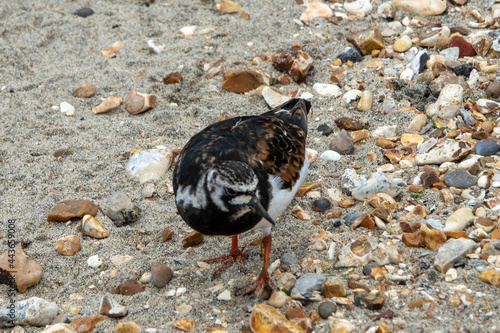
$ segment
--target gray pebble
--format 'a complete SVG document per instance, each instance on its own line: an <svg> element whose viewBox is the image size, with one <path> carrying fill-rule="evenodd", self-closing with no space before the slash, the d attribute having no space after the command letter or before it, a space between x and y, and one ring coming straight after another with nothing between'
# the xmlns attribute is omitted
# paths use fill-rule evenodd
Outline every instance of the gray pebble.
<svg viewBox="0 0 500 333"><path fill-rule="evenodd" d="M445 174L444 178L444 182L447 186L461 188L466 188L477 184L477 177L472 175L465 169L460 169L452 171Z"/></svg>
<svg viewBox="0 0 500 333"><path fill-rule="evenodd" d="M329 144L329 148L334 151L338 152L340 154L345 155L352 154L354 151L354 142L352 137L347 131L343 130L342 129L339 133L332 136Z"/></svg>
<svg viewBox="0 0 500 333"><path fill-rule="evenodd" d="M94 11L90 8L84 7L75 11L74 14L76 15L84 18L90 16L94 14Z"/></svg>
<svg viewBox="0 0 500 333"><path fill-rule="evenodd" d="M156 262L158 263L154 263L151 269L152 280L153 284L154 285L158 288L163 288L171 279L173 274L171 269L169 267L162 263Z"/></svg>
<svg viewBox="0 0 500 333"><path fill-rule="evenodd" d="M290 266L295 263L296 259L296 257L295 253L286 253L282 256L281 260L282 264L286 266Z"/></svg>
<svg viewBox="0 0 500 333"><path fill-rule="evenodd" d="M393 179L380 172L376 172L365 182L364 182L352 191L352 197L358 200L365 200L375 194L380 193L385 193L393 197L395 197L402 192L402 188L399 184L407 184L403 181L402 183L397 179Z"/></svg>
<svg viewBox="0 0 500 333"><path fill-rule="evenodd" d="M308 273L301 276L296 282L291 292L293 299L295 295L301 295L306 298L308 298L307 295L314 291L320 291L322 286L326 280L326 277L323 275L311 273Z"/></svg>
<svg viewBox="0 0 500 333"><path fill-rule="evenodd" d="M359 213L352 212L347 214L344 217L344 222L347 227L349 227L353 224L354 220L355 220L363 214Z"/></svg>
<svg viewBox="0 0 500 333"><path fill-rule="evenodd" d="M489 156L494 155L499 151L500 151L500 144L498 141L491 139L485 139L478 142L477 142L474 148L474 152L479 155L485 156Z"/></svg>
<svg viewBox="0 0 500 333"><path fill-rule="evenodd" d="M330 316L337 311L337 305L334 303L330 301L324 301L320 303L318 307L318 312L320 316L322 319L326 319Z"/></svg>

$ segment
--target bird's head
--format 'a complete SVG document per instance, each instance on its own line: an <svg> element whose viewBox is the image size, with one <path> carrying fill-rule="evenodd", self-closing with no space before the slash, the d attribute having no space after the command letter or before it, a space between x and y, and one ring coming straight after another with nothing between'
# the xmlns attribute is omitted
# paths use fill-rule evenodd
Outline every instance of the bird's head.
<svg viewBox="0 0 500 333"><path fill-rule="evenodd" d="M206 183L209 194L212 201L221 211L229 213L235 220L249 212L252 212L266 219L274 225L274 222L262 205L260 199L258 186L259 182L258 178L254 171L245 163L237 161L225 161L215 164L207 173Z"/></svg>

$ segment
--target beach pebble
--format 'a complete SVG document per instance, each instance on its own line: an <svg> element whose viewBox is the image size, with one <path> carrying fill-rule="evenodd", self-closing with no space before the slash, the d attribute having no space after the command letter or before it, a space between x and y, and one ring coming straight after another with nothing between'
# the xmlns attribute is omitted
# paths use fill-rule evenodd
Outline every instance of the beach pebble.
<svg viewBox="0 0 500 333"><path fill-rule="evenodd" d="M383 42L383 38L379 29L377 28L371 28L360 31L353 32L347 35L347 41L351 43L359 50L362 55L369 55L372 51L381 50L385 47Z"/></svg>
<svg viewBox="0 0 500 333"><path fill-rule="evenodd" d="M42 277L43 270L41 265L24 252L23 248L19 246L4 252L0 257L0 271L1 269L6 280L8 274L14 278L17 290L22 293L27 290L26 289L39 283ZM12 253L8 252L14 250L14 254L12 257Z"/></svg>
<svg viewBox="0 0 500 333"><path fill-rule="evenodd" d="M380 172L375 172L377 173L373 173L369 179L356 187L352 192L352 198L359 200L365 200L378 193L386 193L392 197L396 197L398 195L402 192L402 183L398 180L387 177L386 175Z"/></svg>
<svg viewBox="0 0 500 333"><path fill-rule="evenodd" d="M471 209L467 207L462 207L464 208L460 208L451 214L446 220L445 224L444 231L457 231L464 230L469 222L474 216Z"/></svg>
<svg viewBox="0 0 500 333"><path fill-rule="evenodd" d="M340 281L329 278L324 284L323 283L322 289L326 298L343 297L347 296L346 295L346 290L345 288Z"/></svg>
<svg viewBox="0 0 500 333"><path fill-rule="evenodd" d="M297 205L292 209L291 214L295 217L299 219L304 221L308 221L312 218L310 214L299 206Z"/></svg>
<svg viewBox="0 0 500 333"><path fill-rule="evenodd" d="M399 264L400 260L397 245L391 242L386 242L378 243L374 238L362 236L343 246L341 250L337 252L338 258L334 266L339 268L348 267L360 267L371 261L375 261L378 265Z"/></svg>
<svg viewBox="0 0 500 333"><path fill-rule="evenodd" d="M99 308L98 312L103 315L113 318L120 318L125 316L129 313L126 307L119 304L110 296L106 295L101 299Z"/></svg>
<svg viewBox="0 0 500 333"><path fill-rule="evenodd" d="M254 306L250 318L250 325L251 331L256 333L273 332L302 333L306 331L303 328L297 324L290 321L283 315L276 310L276 308L270 305L260 303Z"/></svg>
<svg viewBox="0 0 500 333"><path fill-rule="evenodd" d="M242 10L243 8L239 3L229 0L220 0L215 3L218 11L225 14L236 13Z"/></svg>
<svg viewBox="0 0 500 333"><path fill-rule="evenodd" d="M111 58L115 57L115 55L119 53L119 49L121 46L121 41L115 41L110 48L106 48L101 50L101 54L107 58Z"/></svg>
<svg viewBox="0 0 500 333"><path fill-rule="evenodd" d="M226 289L227 290L222 291L217 297L218 300L228 301L231 300L231 295L230 291Z"/></svg>
<svg viewBox="0 0 500 333"><path fill-rule="evenodd" d="M466 188L477 184L477 177L471 174L465 169L457 169L459 170L450 171L446 173L443 180L446 185L451 187L451 186L459 188Z"/></svg>
<svg viewBox="0 0 500 333"><path fill-rule="evenodd" d="M363 60L363 56L354 48L350 47L346 49L346 51L338 55L337 54L337 58L341 60L342 63L347 63L345 62L350 61L353 63L360 62Z"/></svg>
<svg viewBox="0 0 500 333"><path fill-rule="evenodd" d="M450 162L458 160L468 155L472 150L472 146L470 142L450 140L444 140L436 144L436 146L427 152L419 153L415 156L415 161L417 165L436 164L441 164L446 162Z"/></svg>
<svg viewBox="0 0 500 333"><path fill-rule="evenodd" d="M144 94L133 90L128 93L125 98L124 102L126 110L131 114L138 114L152 109L156 107L156 96L151 94Z"/></svg>
<svg viewBox="0 0 500 333"><path fill-rule="evenodd" d="M142 330L141 329L140 325L132 321L127 321L129 322L122 322L118 323L115 327L115 333L141 333Z"/></svg>
<svg viewBox="0 0 500 333"><path fill-rule="evenodd" d="M464 258L466 254L473 252L477 246L473 240L462 238L456 239L450 239L444 244L440 247L436 255L435 261L435 265L438 270L443 273L448 271L452 267L454 263Z"/></svg>
<svg viewBox="0 0 500 333"><path fill-rule="evenodd" d="M459 49L459 58L467 57L471 57L475 55L476 55L476 53L471 43L467 42L463 37L459 36L453 36L450 41L449 45L450 49L452 47L458 47Z"/></svg>
<svg viewBox="0 0 500 333"><path fill-rule="evenodd" d="M337 97L341 95L342 94L341 90L337 85L333 84L327 84L315 83L313 86L313 91L319 95L324 96L333 97Z"/></svg>
<svg viewBox="0 0 500 333"><path fill-rule="evenodd" d="M452 70L455 75L464 77L465 78L469 78L470 74L474 68L474 65L471 63L464 63L466 64L461 64L453 68L453 70Z"/></svg>
<svg viewBox="0 0 500 333"><path fill-rule="evenodd" d="M412 42L410 37L408 35L404 35L399 39L395 41L394 46L394 51L399 52L404 52L408 50L412 46Z"/></svg>
<svg viewBox="0 0 500 333"><path fill-rule="evenodd" d="M122 98L118 96L111 96L107 98L106 98L102 103L97 106L92 108L92 112L95 114L99 114L108 112L118 108L122 103Z"/></svg>
<svg viewBox="0 0 500 333"><path fill-rule="evenodd" d="M338 161L342 158L340 154L337 152L332 150L328 150L324 152L319 156L322 159L329 161Z"/></svg>
<svg viewBox="0 0 500 333"><path fill-rule="evenodd" d="M434 103L429 105L426 110L427 115L432 118L439 118L444 120L448 120L454 117L456 112L463 107L463 95L464 95L462 86L455 84L447 84L441 91L439 95L438 100Z"/></svg>
<svg viewBox="0 0 500 333"><path fill-rule="evenodd" d="M344 8L349 14L358 15L356 14L366 13L372 10L373 7L369 0L355 0L357 1L349 2L345 2L344 4Z"/></svg>
<svg viewBox="0 0 500 333"><path fill-rule="evenodd" d="M490 285L492 285L496 287L500 287L500 274L497 270L493 269L489 269L491 270L486 270L480 274L478 276L479 280Z"/></svg>
<svg viewBox="0 0 500 333"><path fill-rule="evenodd" d="M417 53L412 61L407 65L407 69L410 69L416 74L422 73L425 70L427 61L431 58L430 57L426 50L422 50Z"/></svg>
<svg viewBox="0 0 500 333"><path fill-rule="evenodd" d="M312 204L312 209L318 212L323 212L328 210L332 208L332 204L329 199L324 198L320 198L315 200L314 200Z"/></svg>
<svg viewBox="0 0 500 333"><path fill-rule="evenodd" d="M445 243L447 239L446 235L441 231L432 227L429 224L425 223L420 227L420 235L419 235L421 243L431 250L434 251L441 247Z"/></svg>
<svg viewBox="0 0 500 333"><path fill-rule="evenodd" d="M346 117L341 117L334 120L337 126L341 129L350 130L359 130L363 128L363 124L360 122L352 118Z"/></svg>
<svg viewBox="0 0 500 333"><path fill-rule="evenodd" d="M187 332L191 331L195 327L195 323L194 320L190 319L182 318L172 322L173 326L180 330Z"/></svg>
<svg viewBox="0 0 500 333"><path fill-rule="evenodd" d="M280 290L275 290L271 295L271 296L268 301L268 304L274 307L279 308L285 305L285 304L289 298L289 296L287 294Z"/></svg>
<svg viewBox="0 0 500 333"><path fill-rule="evenodd" d="M342 98L346 103L349 103L358 99L361 97L362 93L361 91L356 89L351 89L353 90L350 90L343 95Z"/></svg>
<svg viewBox="0 0 500 333"><path fill-rule="evenodd" d="M147 288L142 286L136 281L138 280L134 279L129 279L115 287L112 291L113 294L119 294L127 296L135 295L136 294L142 292Z"/></svg>
<svg viewBox="0 0 500 333"><path fill-rule="evenodd" d="M334 151L340 154L344 155L348 155L353 153L354 151L354 141L350 134L346 131L345 130L341 130L340 132L332 136L329 143L329 148Z"/></svg>
<svg viewBox="0 0 500 333"><path fill-rule="evenodd" d="M300 299L313 300L318 297L311 292L316 291L320 291L322 286L326 280L326 277L323 275L310 273L306 273L298 278L291 292L291 297L295 299Z"/></svg>
<svg viewBox="0 0 500 333"><path fill-rule="evenodd" d="M51 211L48 215L47 220L48 222L57 221L67 221L73 218L77 217L81 218L88 214L92 215L96 215L99 209L95 204L88 200L66 200L58 203Z"/></svg>
<svg viewBox="0 0 500 333"><path fill-rule="evenodd" d="M154 286L158 288L162 288L166 286L170 281L171 280L173 275L172 271L169 267L162 263L158 262L157 262L152 265L151 270L152 281Z"/></svg>
<svg viewBox="0 0 500 333"><path fill-rule="evenodd" d="M301 15L299 19L303 22L308 23L312 20L316 18L322 18L327 19L333 16L333 12L331 8L326 4L318 1L319 2L313 1L315 2L310 2L309 6L307 7Z"/></svg>
<svg viewBox="0 0 500 333"><path fill-rule="evenodd" d="M304 82L309 71L313 66L313 59L308 53L303 50L299 48L292 48L292 49L284 51L281 54L272 56L271 59L273 62L273 67L280 72L284 72L288 73L293 80L298 83ZM303 93L302 98L306 99Z"/></svg>
<svg viewBox="0 0 500 333"><path fill-rule="evenodd" d="M162 80L163 83L167 85L172 84L177 84L182 82L183 80L183 79L182 75L178 72L172 72L166 75Z"/></svg>
<svg viewBox="0 0 500 333"><path fill-rule="evenodd" d="M474 148L474 153L483 156L489 156L497 154L498 151L500 151L500 144L497 140L491 139L485 139L477 142Z"/></svg>
<svg viewBox="0 0 500 333"><path fill-rule="evenodd" d="M390 125L386 126L382 126L378 127L373 131L372 136L374 139L381 138L386 138L384 139L392 138L397 136L397 131L398 127L395 125Z"/></svg>
<svg viewBox="0 0 500 333"><path fill-rule="evenodd" d="M330 301L324 301L320 303L318 307L318 312L320 316L322 319L326 319L337 311L337 305L334 303Z"/></svg>
<svg viewBox="0 0 500 333"><path fill-rule="evenodd" d="M70 235L61 238L56 241L56 250L60 253L64 255L71 256L75 254L81 250L81 246L80 239L77 235Z"/></svg>
<svg viewBox="0 0 500 333"><path fill-rule="evenodd" d="M185 315L189 313L193 308L194 307L188 304L182 304L178 306L174 309L180 314L178 315Z"/></svg>
<svg viewBox="0 0 500 333"><path fill-rule="evenodd" d="M99 259L98 255L92 255L94 256L90 256L87 261L88 266L92 268L96 268L100 266L102 263L103 262Z"/></svg>
<svg viewBox="0 0 500 333"><path fill-rule="evenodd" d="M194 246L195 246L201 243L203 239L203 234L200 234L202 233L196 231L192 231L192 232L185 236L182 241L182 244L184 248L188 248Z"/></svg>
<svg viewBox="0 0 500 333"><path fill-rule="evenodd" d="M94 14L94 13L93 9L87 7L83 7L78 9L74 12L74 15L85 18Z"/></svg>
<svg viewBox="0 0 500 333"><path fill-rule="evenodd" d="M79 333L91 333L95 328L97 324L98 323L106 319L106 317L100 314L95 314L95 315L78 318L72 321L69 325L73 328Z"/></svg>
<svg viewBox="0 0 500 333"><path fill-rule="evenodd" d="M361 95L360 98L360 99L357 105L357 109L360 111L368 111L371 109L372 105L372 94L370 91L366 90L364 90Z"/></svg>
<svg viewBox="0 0 500 333"><path fill-rule="evenodd" d="M184 26L186 27L182 27L179 31L183 37L187 38L192 36L193 35L195 30L196 30L197 26Z"/></svg>
<svg viewBox="0 0 500 333"><path fill-rule="evenodd" d="M73 96L77 98L88 98L94 95L97 87L96 85L92 84L85 83L74 88L73 91Z"/></svg>
<svg viewBox="0 0 500 333"><path fill-rule="evenodd" d="M411 0L393 0L391 5L412 14L421 15L429 15L433 16L442 14L446 10L447 6L446 0L423 0L419 1Z"/></svg>
<svg viewBox="0 0 500 333"><path fill-rule="evenodd" d="M38 297L33 297L13 303L12 304L15 310L13 313L8 307L0 308L0 326L12 326L16 325L29 326L43 326L51 324L57 315L58 307L56 303L50 302Z"/></svg>
<svg viewBox="0 0 500 333"><path fill-rule="evenodd" d="M165 49L165 45L158 39L155 38L147 41L147 45L150 51L156 54L160 54Z"/></svg>
<svg viewBox="0 0 500 333"><path fill-rule="evenodd" d="M163 230L162 234L162 238L163 242L165 242L171 239L172 239L173 234L171 230L167 227Z"/></svg>
<svg viewBox="0 0 500 333"><path fill-rule="evenodd" d="M127 165L126 170L131 177L138 178L141 184L158 181L167 171L171 166L173 159L173 154L171 150L167 149L149 149L147 150L140 150L132 155Z"/></svg>
<svg viewBox="0 0 500 333"><path fill-rule="evenodd" d="M262 96L268 105L272 108L276 107L285 103L290 100L290 97L286 96L283 95L277 92L272 88L267 86L265 86L262 90Z"/></svg>
<svg viewBox="0 0 500 333"><path fill-rule="evenodd" d="M224 75L224 79L222 82L222 86L227 90L234 93L243 93L251 91L263 85L271 86L272 80L271 76L264 71L260 69L243 69L241 70L227 69L223 71Z"/></svg>
<svg viewBox="0 0 500 333"><path fill-rule="evenodd" d="M496 82L491 82L486 89L486 95L489 99L489 97L498 99L500 96L500 82L498 82L494 81Z"/></svg>
<svg viewBox="0 0 500 333"><path fill-rule="evenodd" d="M104 228L100 225L100 223L96 218L91 215L88 214L83 217L82 232L86 235L90 236L94 238L101 239L105 238L109 236L109 232Z"/></svg>
<svg viewBox="0 0 500 333"><path fill-rule="evenodd" d="M75 114L75 107L70 104L66 102L62 102L60 105L60 112L66 115L67 116L74 116Z"/></svg>
<svg viewBox="0 0 500 333"><path fill-rule="evenodd" d="M104 214L112 220L116 226L121 226L125 223L131 223L137 220L141 210L135 205L127 194L122 192L118 192L109 196L102 198L99 203L99 207Z"/></svg>

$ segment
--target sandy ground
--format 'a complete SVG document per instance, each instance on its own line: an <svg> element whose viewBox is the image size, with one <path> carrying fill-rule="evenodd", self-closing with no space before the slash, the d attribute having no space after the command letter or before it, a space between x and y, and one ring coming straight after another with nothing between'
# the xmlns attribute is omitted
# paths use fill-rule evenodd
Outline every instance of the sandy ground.
<svg viewBox="0 0 500 333"><path fill-rule="evenodd" d="M43 266L44 274L39 284L16 296L17 300L37 296L57 303L61 312L73 319L96 313L100 298L127 278L138 278L157 261L165 262L177 273L164 290L147 285L146 291L131 297L114 295L115 299L128 307L129 315L122 320L108 319L100 323L96 331L111 332L118 321L136 321L142 328L155 327L161 332L173 331L170 321L180 318L174 310L181 304L193 305L193 309L184 317L194 319L200 332L204 325L213 327L224 321L228 332L236 332L247 323L249 315L240 306L259 302L249 297L233 296L232 301L220 301L208 289L220 281L225 290L249 283L262 266L258 247L247 247L248 258L243 269L231 268L216 281L210 281L211 271L201 271L195 262L226 253L230 239L207 238L189 253L181 245L181 240L190 230L176 213L173 194L168 193L172 170L157 185L158 194L152 198L142 198L140 184L126 175L125 169L132 150L154 148L160 144L172 149L182 147L191 135L217 120L224 111L233 116L257 114L269 109L263 99L225 91L221 85L221 76L209 80L204 77L203 66L224 58L227 62L226 68L248 68L256 55L272 55L298 42L314 59L314 68L303 85L283 87L283 91L310 92L314 82L330 83L331 69L326 65L348 46L344 34L350 30L382 25L376 14L335 25L325 20L316 20L307 28L294 22L305 8L291 0L239 1L250 15L250 21L217 12L212 0L158 1L147 7L144 1L74 1L37 0L33 1L4 1L0 8L0 161L1 195L0 252L7 250L6 219L17 219L16 238L32 242L25 251ZM97 217L112 236L101 241L82 236L80 220L69 224L46 222L47 213L61 200L80 199L98 200L117 191L127 192L143 211L137 223L119 228L99 212ZM363 64L358 64L349 72L375 93L373 112L361 113L343 104L340 98L314 98L308 146L321 152L327 149L328 139L314 129L325 122L335 128L333 120L339 116L363 117L371 129L390 123L406 127L412 117L406 114L383 115L377 94L390 92L376 72L363 72ZM328 261L327 253L307 250L308 237L321 228L340 233L339 239L345 241L370 232L331 227L333 222L310 210L312 199L304 197L293 202L312 212L315 223L299 221L286 212L275 228L271 262L288 252L295 252L299 264L306 256ZM409 333L421 328L426 332L454 332L453 323L458 322L476 333L485 319L480 309L484 304L476 301L469 307L452 309L443 304L435 311L445 319L427 319L424 311L408 312L400 318ZM358 147L355 153L336 163L319 160L311 169L308 181L321 181L325 189L339 186L339 179L329 176L342 174L344 168L359 164L363 173L370 174L383 161L381 150L371 141ZM101 115L92 114L91 108L110 95L125 96L131 89L157 95L157 108L140 115L131 115L123 108ZM82 250L73 257L65 257L56 252L54 244L58 238L75 233L82 237ZM372 324L368 316L372 311L355 308L344 313L360 332ZM97 84L97 93L88 100L72 97L72 89L83 83ZM167 46L161 54L152 54L145 45L150 38L159 38ZM65 101L76 107L75 117L67 117L51 107ZM470 289L488 294L499 293L475 278L469 278ZM116 58L106 59L100 51L119 40L123 43ZM177 70L185 78L181 84L164 85L161 78ZM433 18L450 25L463 25L463 16L456 14ZM400 314L410 298L393 301L384 307ZM117 254L134 256L126 265L114 266L109 259ZM76 17L72 12L84 6L93 7L95 14L86 18ZM85 261L96 253L105 263L97 269L90 268ZM197 25L194 36L185 39L179 32L180 27ZM184 286L188 291L181 297L167 298L167 291ZM166 226L175 234L171 241L163 243L160 236ZM373 150L379 153L379 163L369 163L365 154ZM401 252L408 258L425 251L414 251L401 244ZM59 149L69 149L72 155L55 159L52 154ZM242 242L257 239L260 234L251 232L242 236ZM277 77L269 62L259 66ZM436 193L425 198L428 205L439 198ZM468 3L469 8L482 8L480 0ZM407 170L404 177L408 181L418 170ZM404 97L399 101L401 108L412 104ZM444 279L440 277L433 287L444 287ZM314 303L305 307L308 314L317 308ZM359 203L347 211L364 211ZM7 286L0 285L1 299L6 294ZM498 298L490 306L493 311L500 305ZM339 276L349 270L338 270L331 274ZM40 328L26 327L27 332L37 332ZM385 63L389 68L395 62L386 58ZM80 314L68 312L76 306ZM456 283L468 284L462 277ZM397 11L397 20L405 16ZM418 288L423 280L413 283ZM361 275L361 267L354 270Z"/></svg>

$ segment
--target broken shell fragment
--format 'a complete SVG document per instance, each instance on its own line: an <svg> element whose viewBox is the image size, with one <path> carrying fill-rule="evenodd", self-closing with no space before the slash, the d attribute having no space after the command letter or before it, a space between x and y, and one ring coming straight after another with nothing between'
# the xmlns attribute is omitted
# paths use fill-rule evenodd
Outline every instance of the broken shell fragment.
<svg viewBox="0 0 500 333"><path fill-rule="evenodd" d="M318 1L318 2L315 1L310 4L305 11L301 14L300 19L302 21L306 23L307 23L314 19L315 18L323 18L328 19L332 17L333 15L333 11L328 5Z"/></svg>
<svg viewBox="0 0 500 333"><path fill-rule="evenodd" d="M99 222L96 218L89 214L88 214L83 217L83 222L82 229L83 233L94 238L100 239L105 238L109 236L109 232L101 226Z"/></svg>
<svg viewBox="0 0 500 333"><path fill-rule="evenodd" d="M102 103L97 106L92 108L92 112L96 114L105 113L115 109L119 107L122 103L122 98L118 96L111 96L107 98L102 102Z"/></svg>
<svg viewBox="0 0 500 333"><path fill-rule="evenodd" d="M110 58L119 53L119 49L121 45L121 41L116 41L112 46L111 48L108 48L101 50L101 52L105 57Z"/></svg>
<svg viewBox="0 0 500 333"><path fill-rule="evenodd" d="M240 4L230 0L224 0L220 1L216 1L216 7L219 12L226 14L232 13L236 13L242 10L242 6Z"/></svg>
<svg viewBox="0 0 500 333"><path fill-rule="evenodd" d="M138 114L147 111L156 107L156 96L154 95L143 94L138 92L134 90L129 92L125 98L125 107L128 112L132 114Z"/></svg>

